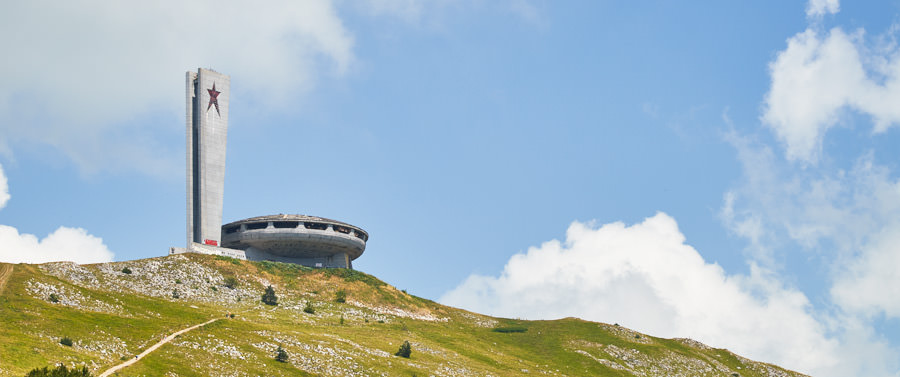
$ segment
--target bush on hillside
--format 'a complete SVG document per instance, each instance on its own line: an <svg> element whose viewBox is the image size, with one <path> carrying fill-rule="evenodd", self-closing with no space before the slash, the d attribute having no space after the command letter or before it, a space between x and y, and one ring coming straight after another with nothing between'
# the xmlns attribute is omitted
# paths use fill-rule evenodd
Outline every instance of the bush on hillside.
<svg viewBox="0 0 900 377"><path fill-rule="evenodd" d="M334 301L338 303L345 303L346 301L346 291L342 289L336 292Z"/></svg>
<svg viewBox="0 0 900 377"><path fill-rule="evenodd" d="M289 357L286 351L285 351L280 345L276 351L276 353L275 360L281 362L287 362L289 358Z"/></svg>
<svg viewBox="0 0 900 377"><path fill-rule="evenodd" d="M51 293L49 296L49 300L54 303L58 303L60 301L58 295L54 293Z"/></svg>
<svg viewBox="0 0 900 377"><path fill-rule="evenodd" d="M71 347L73 345L73 341L68 337L64 337L58 342L63 345Z"/></svg>
<svg viewBox="0 0 900 377"><path fill-rule="evenodd" d="M229 276L224 278L223 285L228 288L230 289L234 289L238 286L238 282L236 278L232 276Z"/></svg>
<svg viewBox="0 0 900 377"><path fill-rule="evenodd" d="M122 273L127 274L131 274L132 272L128 267L124 267L121 271Z"/></svg>
<svg viewBox="0 0 900 377"><path fill-rule="evenodd" d="M411 346L409 342L408 341L404 341L395 355L400 357L409 358L411 354Z"/></svg>
<svg viewBox="0 0 900 377"><path fill-rule="evenodd" d="M261 301L265 304L274 306L277 305L277 297L275 294L274 288L270 284L266 289L264 294L262 296Z"/></svg>
<svg viewBox="0 0 900 377"><path fill-rule="evenodd" d="M315 312L315 310L310 301L307 301L305 306L303 309L304 312L310 314L314 314Z"/></svg>
<svg viewBox="0 0 900 377"><path fill-rule="evenodd" d="M47 367L41 368L36 368L30 371L25 377L90 377L91 375L90 371L84 366L80 369L74 369L70 370L61 364L54 369L48 369Z"/></svg>
<svg viewBox="0 0 900 377"><path fill-rule="evenodd" d="M219 255L215 255L215 259L229 262L235 265L240 265L240 261L236 258L225 256Z"/></svg>

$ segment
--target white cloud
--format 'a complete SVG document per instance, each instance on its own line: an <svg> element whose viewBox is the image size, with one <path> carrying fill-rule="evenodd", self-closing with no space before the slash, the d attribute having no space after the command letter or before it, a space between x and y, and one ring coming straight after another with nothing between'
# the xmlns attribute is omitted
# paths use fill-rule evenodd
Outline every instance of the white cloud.
<svg viewBox="0 0 900 377"><path fill-rule="evenodd" d="M784 286L771 274L754 265L749 276L726 274L720 266L706 262L697 251L687 244L674 219L662 212L638 224L629 227L621 223L606 224L598 228L576 222L569 227L565 242L551 241L511 257L500 276L472 276L440 299L442 303L499 316L545 319L574 316L596 321L615 322L657 336L694 338L716 347L726 347L745 356L820 375L835 375L830 370L842 364L839 341L828 336L826 327L816 319L804 294Z"/></svg>
<svg viewBox="0 0 900 377"><path fill-rule="evenodd" d="M733 233L750 241L750 258L775 271L786 268L777 263L785 253L793 253L802 250L808 253L809 269L824 268L833 279L830 296L821 297L825 302L823 310L830 314L818 316L840 342L841 362L820 375L896 375L898 368L898 350L873 328L872 316L881 314L894 319L900 318L900 306L895 299L900 293L900 276L894 267L900 264L900 221L900 182L889 169L876 163L872 152L860 156L848 171L831 166L799 167L779 158L771 149L731 132L727 138L734 145L743 168L743 179L724 195L721 215L724 223ZM787 266L793 272L799 266Z"/></svg>
<svg viewBox="0 0 900 377"><path fill-rule="evenodd" d="M863 30L849 35L839 28L834 28L824 36L811 28L788 39L788 47L770 64L771 86L766 98L763 119L772 129L785 146L788 159L812 163L817 162L822 146L822 140L827 130L839 123L843 110L855 110L872 117L875 123L874 132L882 132L900 123L900 108L895 105L900 99L900 50L892 40L870 50L862 46Z"/></svg>
<svg viewBox="0 0 900 377"><path fill-rule="evenodd" d="M10 197L7 179L5 175L1 164L0 166L0 209L4 208Z"/></svg>
<svg viewBox="0 0 900 377"><path fill-rule="evenodd" d="M807 5L806 13L810 17L818 17L822 16L826 14L836 14L839 10L839 0L810 0Z"/></svg>
<svg viewBox="0 0 900 377"><path fill-rule="evenodd" d="M114 255L103 243L102 239L88 234L84 229L76 228L60 227L43 239L39 240L36 236L29 234L20 234L16 228L0 224L0 262L13 263L41 263L55 261L72 261L78 263L95 263L112 261ZM0 210L9 198L7 180L0 164Z"/></svg>
<svg viewBox="0 0 900 377"><path fill-rule="evenodd" d="M836 302L843 308L852 312L857 312L868 317L881 313L891 318L900 318L900 273L897 269L900 263L900 223L895 221L873 236L870 242L864 246L858 258L848 262L845 268L840 270L838 277L832 288L831 292Z"/></svg>
<svg viewBox="0 0 900 377"><path fill-rule="evenodd" d="M833 261L831 268L835 281L831 291L834 301L844 312L863 315L882 313L889 317L900 318L900 304L894 298L900 296L900 290L892 293L893 287L900 287L900 275L891 267L900 264L900 221L900 179L895 178L889 169L876 163L871 153L860 156L849 171L826 167L814 168L796 168L779 160L768 147L753 144L750 140L733 135L728 138L738 152L738 160L743 164L743 177L739 185L725 194L721 212L724 223L732 232L750 241L752 258L772 267L772 254L779 250L803 250Z"/></svg>
<svg viewBox="0 0 900 377"><path fill-rule="evenodd" d="M162 111L173 119L182 119L184 72L201 66L210 67L232 75L237 83L231 89L252 96L264 106L288 106L294 104L298 95L311 89L317 76L330 73L340 75L347 71L354 61L352 35L344 28L331 0L294 2L286 0L251 4L235 1L160 1L123 3L85 0L57 3L39 1L7 3L0 15L0 34L19 37L0 39L4 59L0 60L0 138L5 144L1 149L25 142L48 144L58 148L88 171L100 169L135 168L152 173L165 172L181 164L177 149L160 145L159 131L177 134L183 125L180 121L163 124L145 119Z"/></svg>
<svg viewBox="0 0 900 377"><path fill-rule="evenodd" d="M112 261L114 255L103 243L102 239L88 234L84 229L76 228L60 227L46 237L40 240L36 236L29 234L19 234L16 228L0 224L0 261L8 263L41 263L55 261L70 261L78 263L95 263Z"/></svg>

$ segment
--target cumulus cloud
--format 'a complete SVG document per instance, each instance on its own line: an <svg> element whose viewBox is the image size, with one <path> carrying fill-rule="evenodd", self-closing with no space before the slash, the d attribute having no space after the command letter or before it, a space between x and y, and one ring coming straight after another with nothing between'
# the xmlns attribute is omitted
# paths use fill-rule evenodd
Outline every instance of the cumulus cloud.
<svg viewBox="0 0 900 377"><path fill-rule="evenodd" d="M112 261L114 255L103 243L102 239L88 234L84 229L76 228L60 227L46 237L39 240L36 236L29 234L20 234L16 228L0 224L0 261L8 263L40 263L56 261L70 261L78 263L95 263Z"/></svg>
<svg viewBox="0 0 900 377"><path fill-rule="evenodd" d="M208 66L231 75L241 83L231 88L259 99L260 104L273 106L294 104L298 94L311 89L317 75L328 74L340 75L347 71L354 61L352 36L344 27L331 0L265 2L248 6L244 2L203 0L194 2L162 1L123 3L85 0L59 3L38 1L8 3L0 14L0 34L23 36L0 39L0 48L6 57L0 61L0 139L6 143L0 150L10 150L10 144L37 143L56 147L86 170L134 168L151 173L160 173L180 164L181 158L169 148L160 145L158 132L165 129L175 133L183 126L181 122L163 125L151 118L163 112L178 120L183 112L184 71Z"/></svg>
<svg viewBox="0 0 900 377"><path fill-rule="evenodd" d="M771 273L754 265L750 275L728 275L716 264L706 262L696 250L687 244L674 219L662 212L629 227L622 223L606 224L597 228L576 221L568 228L565 242L553 240L511 257L499 277L472 275L440 299L442 303L499 316L545 319L574 316L597 321L616 322L660 337L691 337L717 347L726 347L743 355L819 375L833 375L828 370L840 363L839 341L828 336L828 328L817 320L805 295L780 283Z"/></svg>
<svg viewBox="0 0 900 377"><path fill-rule="evenodd" d="M836 14L839 10L839 0L810 0L807 5L806 13L810 17L818 17L822 16L826 14Z"/></svg>
<svg viewBox="0 0 900 377"><path fill-rule="evenodd" d="M5 225L0 225L0 262L11 263L41 263L55 261L72 261L78 263L95 263L112 261L114 255L103 243L102 239L88 234L84 229L76 228L60 227L46 237L39 240L36 236L29 234L20 234L16 228ZM9 198L7 180L0 164L0 210Z"/></svg>
<svg viewBox="0 0 900 377"><path fill-rule="evenodd" d="M874 121L874 133L880 133L900 123L900 109L895 105L900 99L900 50L893 41L882 43L874 48L866 48L863 44L863 30L849 34L837 27L824 34L811 28L788 39L787 46L770 65L771 87L765 99L764 122L769 125L785 146L788 159L811 163L817 162L822 146L822 140L827 130L838 124L845 110L854 110L870 116Z"/></svg>

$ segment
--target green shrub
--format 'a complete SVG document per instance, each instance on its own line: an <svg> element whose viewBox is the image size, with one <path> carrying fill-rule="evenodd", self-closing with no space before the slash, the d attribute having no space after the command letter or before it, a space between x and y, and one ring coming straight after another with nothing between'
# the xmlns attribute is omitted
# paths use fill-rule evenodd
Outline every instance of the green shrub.
<svg viewBox="0 0 900 377"><path fill-rule="evenodd" d="M175 282L177 284L182 284L182 281L180 279L176 279Z"/></svg>
<svg viewBox="0 0 900 377"><path fill-rule="evenodd" d="M216 255L215 258L216 260L220 260L229 262L235 265L240 265L240 261L236 258L225 256L220 255Z"/></svg>
<svg viewBox="0 0 900 377"><path fill-rule="evenodd" d="M315 312L315 310L310 301L307 301L304 308L303 309L304 312L310 314L314 314Z"/></svg>
<svg viewBox="0 0 900 377"><path fill-rule="evenodd" d="M214 291L218 291L217 287L213 286L210 286L210 289Z"/></svg>
<svg viewBox="0 0 900 377"><path fill-rule="evenodd" d="M493 328L492 331L502 333L523 333L527 331L527 328L522 326L503 326L505 327L501 327Z"/></svg>
<svg viewBox="0 0 900 377"><path fill-rule="evenodd" d="M48 369L47 367L41 368L35 368L25 375L27 377L90 377L91 375L90 371L84 366L80 369L74 369L70 370L65 367L65 365L60 364L54 369Z"/></svg>
<svg viewBox="0 0 900 377"><path fill-rule="evenodd" d="M343 278L347 282L359 281L376 288L387 284L373 276L356 270L341 268L327 268L329 269L320 270L327 276L335 276Z"/></svg>
<svg viewBox="0 0 900 377"><path fill-rule="evenodd" d="M178 289L174 290L173 291L172 296L175 300L176 299L180 298L180 296L177 290Z"/></svg>
<svg viewBox="0 0 900 377"><path fill-rule="evenodd" d="M232 276L229 276L224 278L223 285L228 288L230 289L234 289L238 286L238 282L236 278Z"/></svg>
<svg viewBox="0 0 900 377"><path fill-rule="evenodd" d="M400 357L409 358L411 354L411 346L409 342L408 341L404 341L395 355Z"/></svg>
<svg viewBox="0 0 900 377"><path fill-rule="evenodd" d="M275 294L274 289L270 284L266 289L264 294L262 296L261 301L265 304L274 306L277 305L277 297Z"/></svg>
<svg viewBox="0 0 900 377"><path fill-rule="evenodd" d="M342 327L343 326L345 322L343 314L340 316L339 323Z"/></svg>
<svg viewBox="0 0 900 377"><path fill-rule="evenodd" d="M59 301L59 296L54 293L51 293L49 296L49 301L53 302L54 303L58 303Z"/></svg>
<svg viewBox="0 0 900 377"><path fill-rule="evenodd" d="M338 290L335 294L335 299L334 301L338 303L345 303L346 301L346 291L342 289Z"/></svg>
<svg viewBox="0 0 900 377"><path fill-rule="evenodd" d="M286 351L285 351L280 345L276 351L276 353L275 360L281 362L287 362L289 358L289 357Z"/></svg>
<svg viewBox="0 0 900 377"><path fill-rule="evenodd" d="M122 273L127 274L131 274L132 272L128 267L124 267L121 271Z"/></svg>
<svg viewBox="0 0 900 377"><path fill-rule="evenodd" d="M58 342L63 345L71 347L73 345L73 341L68 337L64 337Z"/></svg>

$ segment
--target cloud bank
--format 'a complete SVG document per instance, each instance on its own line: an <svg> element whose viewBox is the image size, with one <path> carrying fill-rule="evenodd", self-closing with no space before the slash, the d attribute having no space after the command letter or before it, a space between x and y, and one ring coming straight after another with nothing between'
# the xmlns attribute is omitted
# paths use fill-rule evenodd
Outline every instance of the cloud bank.
<svg viewBox="0 0 900 377"><path fill-rule="evenodd" d="M726 347L742 355L803 371L824 371L838 363L839 342L828 335L828 329L816 319L804 294L783 285L763 269L754 266L750 275L727 275L718 264L706 262L696 250L687 244L674 219L662 212L630 227L618 222L595 227L575 221L569 228L564 242L553 240L511 257L499 277L472 275L440 299L442 303L498 316L546 319L574 316L590 320L618 323L656 336L671 337L691 337L716 347Z"/></svg>
<svg viewBox="0 0 900 377"><path fill-rule="evenodd" d="M11 263L40 263L56 261L72 261L78 263L93 263L108 262L113 260L113 254L103 243L102 239L88 234L84 229L76 228L60 227L46 237L39 240L36 236L29 234L20 234L16 228L5 225L0 225L0 262ZM0 164L0 209L2 209L10 197L8 190L7 179Z"/></svg>

